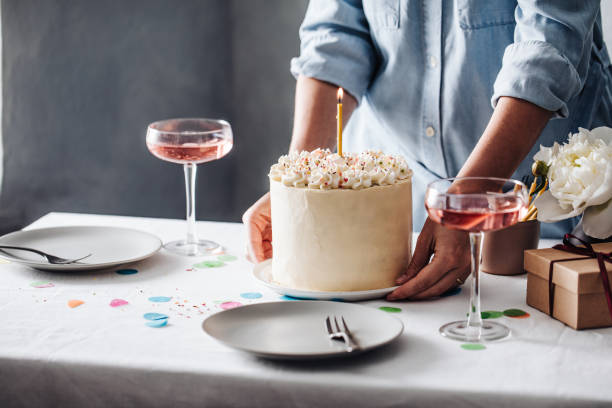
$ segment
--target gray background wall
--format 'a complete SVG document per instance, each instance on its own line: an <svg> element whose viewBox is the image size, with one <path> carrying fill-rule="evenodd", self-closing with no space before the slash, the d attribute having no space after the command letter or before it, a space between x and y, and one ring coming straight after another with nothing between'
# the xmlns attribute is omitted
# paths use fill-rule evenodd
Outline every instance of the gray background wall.
<svg viewBox="0 0 612 408"><path fill-rule="evenodd" d="M3 189L0 199L0 230L16 229L50 211L68 211L180 218L184 217L184 189L182 167L153 158L144 146L146 124L158 119L184 116L218 117L228 119L234 128L235 146L227 158L198 167L197 208L198 219L239 221L242 211L266 189L268 167L287 147L291 130L294 81L289 72L289 60L299 51L298 28L305 11L307 1L259 0L140 0L118 1L77 0L2 0L3 129L4 161Z"/></svg>
<svg viewBox="0 0 612 408"><path fill-rule="evenodd" d="M197 219L239 221L242 213L267 187L267 168L287 148L291 130L294 81L288 70L290 58L298 54L298 31L308 0L0 0L2 19L2 127L0 149L4 162L0 172L2 191L0 195L0 233L18 228L51 211L69 211L179 218L184 217L184 187L181 167L152 158L144 146L145 126L153 120L182 116L222 117L228 119L234 128L235 146L231 154L222 160L200 166L198 177ZM612 2L604 0L601 6L607 44L612 44Z"/></svg>

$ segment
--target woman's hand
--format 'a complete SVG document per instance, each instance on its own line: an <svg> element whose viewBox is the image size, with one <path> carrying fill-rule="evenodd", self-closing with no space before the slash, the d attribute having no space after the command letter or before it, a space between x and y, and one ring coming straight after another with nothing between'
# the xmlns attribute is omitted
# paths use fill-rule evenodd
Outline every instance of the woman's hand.
<svg viewBox="0 0 612 408"><path fill-rule="evenodd" d="M257 263L261 262L272 257L272 233L271 216L270 193L266 193L243 214L242 220L247 229L248 236L247 247L247 259L252 262Z"/></svg>
<svg viewBox="0 0 612 408"><path fill-rule="evenodd" d="M402 285L386 297L390 300L409 299L416 300L440 296L449 290L462 284L470 274L470 254L469 237L467 232L447 229L428 218L418 238L413 258L405 272L396 280L396 284Z"/></svg>

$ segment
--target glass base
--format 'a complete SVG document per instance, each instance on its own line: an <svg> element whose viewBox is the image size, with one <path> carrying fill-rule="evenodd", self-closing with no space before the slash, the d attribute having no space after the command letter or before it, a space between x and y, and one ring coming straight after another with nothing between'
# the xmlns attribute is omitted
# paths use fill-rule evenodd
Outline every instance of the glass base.
<svg viewBox="0 0 612 408"><path fill-rule="evenodd" d="M199 240L194 243L189 243L185 240L170 241L164 245L165 249L175 254L186 256L198 256L213 255L221 249L220 245L212 241L206 240Z"/></svg>
<svg viewBox="0 0 612 408"><path fill-rule="evenodd" d="M441 335L456 340L466 342L484 342L504 339L510 335L510 329L506 326L499 323L488 321L484 321L478 334L478 329L473 327L468 330L467 321L456 321L443 325L439 330Z"/></svg>

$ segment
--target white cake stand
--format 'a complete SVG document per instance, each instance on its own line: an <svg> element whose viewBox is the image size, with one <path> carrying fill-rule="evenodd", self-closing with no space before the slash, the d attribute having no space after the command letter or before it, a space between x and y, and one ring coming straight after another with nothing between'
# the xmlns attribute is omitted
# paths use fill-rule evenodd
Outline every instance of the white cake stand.
<svg viewBox="0 0 612 408"><path fill-rule="evenodd" d="M384 297L399 286L371 290L359 291L314 291L302 290L284 287L272 281L272 261L270 259L255 265L253 269L253 276L258 282L279 294L288 296L299 299L308 300L327 300L346 301L350 302L376 299Z"/></svg>

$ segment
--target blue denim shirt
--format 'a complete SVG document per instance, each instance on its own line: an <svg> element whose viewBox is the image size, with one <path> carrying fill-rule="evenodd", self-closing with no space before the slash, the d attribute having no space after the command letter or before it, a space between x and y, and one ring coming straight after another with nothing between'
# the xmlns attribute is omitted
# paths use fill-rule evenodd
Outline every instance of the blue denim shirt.
<svg viewBox="0 0 612 408"><path fill-rule="evenodd" d="M551 1L521 0L442 0L422 1L398 0L311 0L300 31L301 54L291 62L291 73L316 78L343 87L360 102L345 131L345 150L380 149L388 153L404 154L414 172L413 192L415 227L420 228L426 216L423 201L426 184L438 178L455 176L480 138L500 96L510 96L523 99L556 113L513 177L518 179L531 174L532 157L541 144L548 146L555 141L562 142L579 127L590 128L612 124L612 81L609 57L602 38L599 0ZM543 236L558 237L572 229L576 220L542 226Z"/></svg>

